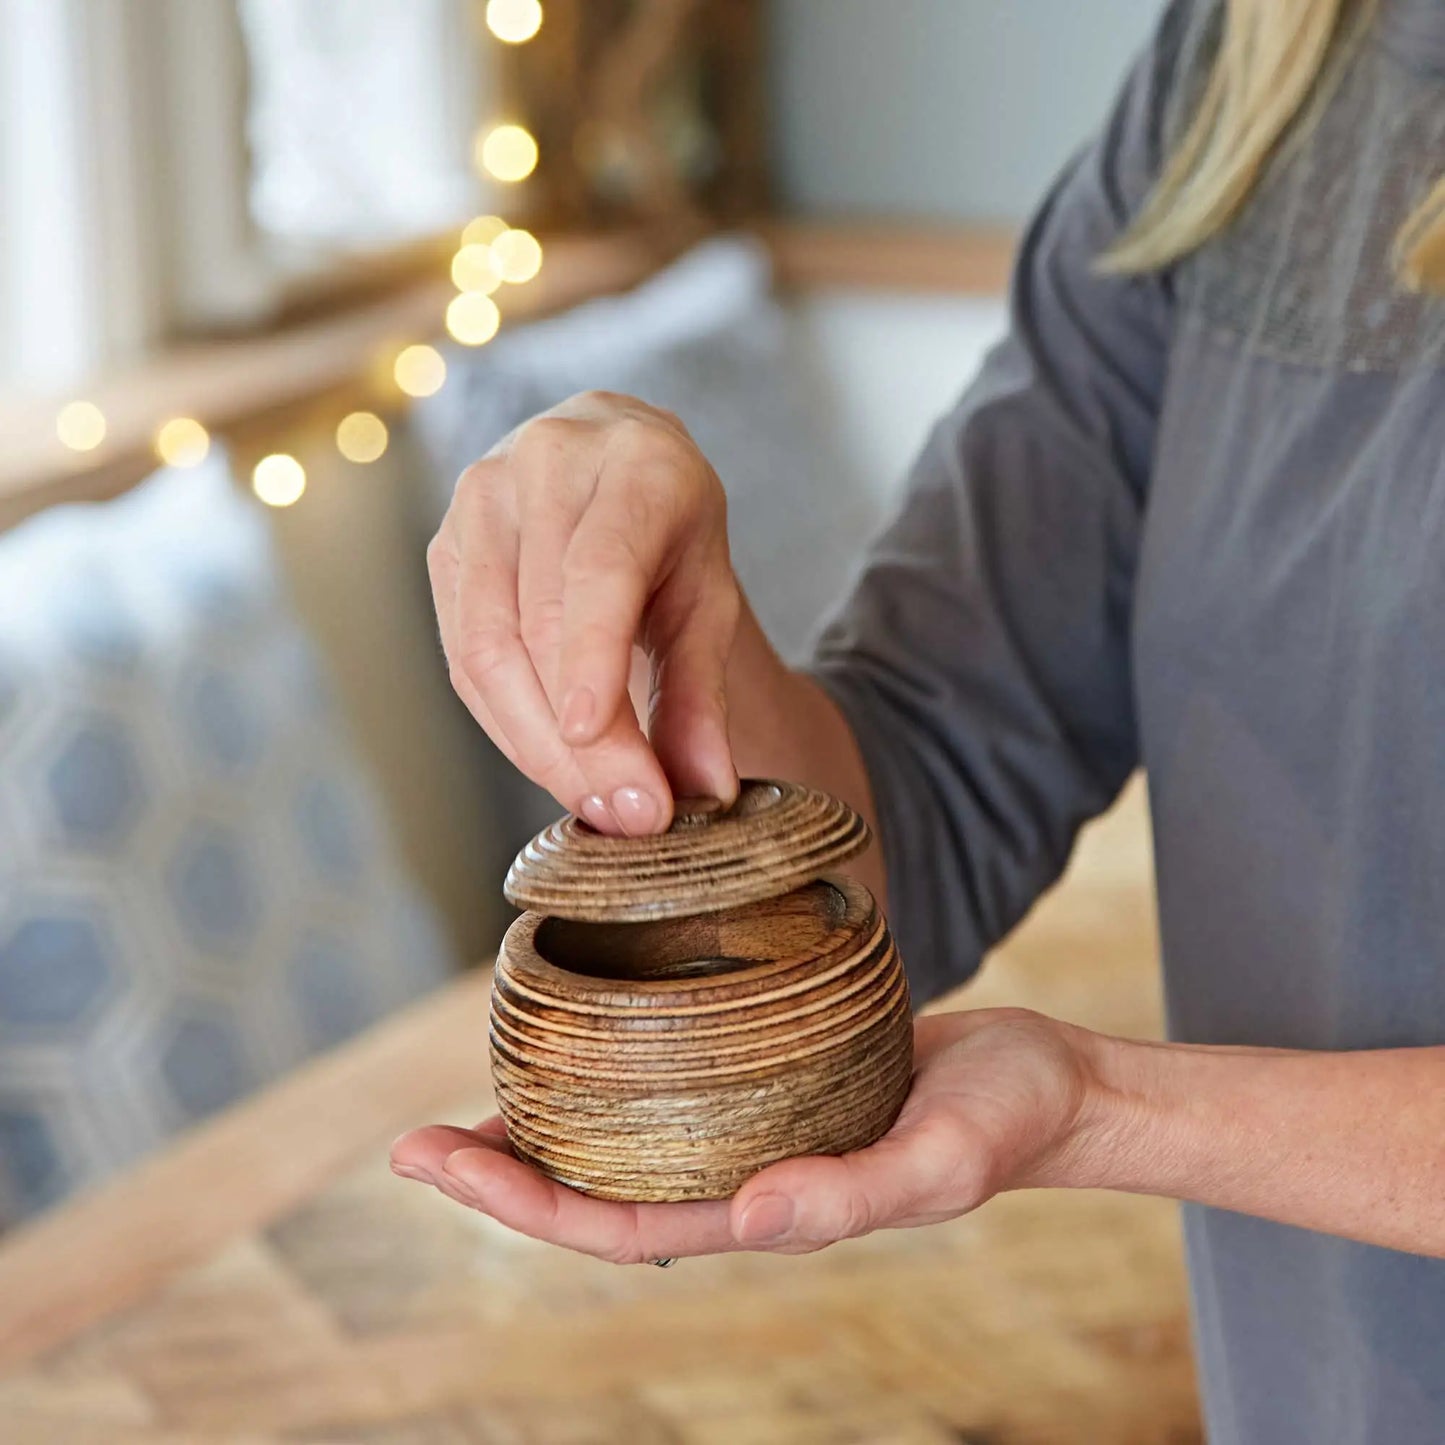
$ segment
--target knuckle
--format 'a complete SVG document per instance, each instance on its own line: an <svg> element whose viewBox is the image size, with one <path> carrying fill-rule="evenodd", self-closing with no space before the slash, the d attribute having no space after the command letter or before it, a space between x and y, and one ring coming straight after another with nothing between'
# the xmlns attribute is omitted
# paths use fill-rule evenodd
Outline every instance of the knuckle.
<svg viewBox="0 0 1445 1445"><path fill-rule="evenodd" d="M639 565L637 557L627 536L621 531L609 530L589 537L585 545L569 548L563 559L561 567L564 589L589 582L597 577L637 569Z"/></svg>
<svg viewBox="0 0 1445 1445"><path fill-rule="evenodd" d="M454 560L455 554L450 542L444 532L439 531L428 543L425 552L426 563L430 573L434 575L442 568Z"/></svg>
<svg viewBox="0 0 1445 1445"><path fill-rule="evenodd" d="M873 1214L866 1198L857 1193L849 1193L842 1201L831 1233L834 1239L846 1239L857 1238L870 1232L873 1227Z"/></svg>
<svg viewBox="0 0 1445 1445"><path fill-rule="evenodd" d="M742 602L739 591L729 569L725 585L718 589L714 604L716 609L718 626L730 636L736 629L741 618Z"/></svg>
<svg viewBox="0 0 1445 1445"><path fill-rule="evenodd" d="M624 1266L636 1264L641 1262L634 1249L629 1244L612 1244L598 1251L597 1257L607 1263L617 1266Z"/></svg>
<svg viewBox="0 0 1445 1445"><path fill-rule="evenodd" d="M696 495L686 477L668 465L640 470L634 483L622 499L628 535L643 537L691 532L696 514Z"/></svg>
<svg viewBox="0 0 1445 1445"><path fill-rule="evenodd" d="M611 437L619 449L634 453L649 453L658 447L659 443L667 440L666 434L650 416L631 410L623 414L611 426Z"/></svg>
<svg viewBox="0 0 1445 1445"><path fill-rule="evenodd" d="M560 596L549 596L532 602L524 611L521 618L521 632L522 638L529 651L535 654L540 649L554 647L563 633L564 602Z"/></svg>
<svg viewBox="0 0 1445 1445"><path fill-rule="evenodd" d="M806 1255L821 1252L839 1241L834 1238L826 1239L797 1239L775 1249L771 1252L787 1255Z"/></svg>
<svg viewBox="0 0 1445 1445"><path fill-rule="evenodd" d="M475 685L465 665L460 659L451 663L448 668L448 677L453 690L465 703L474 690Z"/></svg>
<svg viewBox="0 0 1445 1445"><path fill-rule="evenodd" d="M486 491L498 481L504 463L494 456L485 456L469 464L461 473L453 490L458 493Z"/></svg>
<svg viewBox="0 0 1445 1445"><path fill-rule="evenodd" d="M603 388L588 388L570 398L568 404L589 411L619 411L635 404L634 399L626 395Z"/></svg>
<svg viewBox="0 0 1445 1445"><path fill-rule="evenodd" d="M618 1224L606 1244L595 1250L596 1256L609 1263L621 1266L639 1263L646 1257L640 1246L640 1241L635 1223Z"/></svg>
<svg viewBox="0 0 1445 1445"><path fill-rule="evenodd" d="M515 449L519 456L549 456L572 447L585 425L572 418L545 413L524 424L516 434Z"/></svg>
<svg viewBox="0 0 1445 1445"><path fill-rule="evenodd" d="M461 640L460 657L461 668L470 679L479 684L493 679L507 665L516 642L516 636L508 627L493 624L474 627L466 632Z"/></svg>

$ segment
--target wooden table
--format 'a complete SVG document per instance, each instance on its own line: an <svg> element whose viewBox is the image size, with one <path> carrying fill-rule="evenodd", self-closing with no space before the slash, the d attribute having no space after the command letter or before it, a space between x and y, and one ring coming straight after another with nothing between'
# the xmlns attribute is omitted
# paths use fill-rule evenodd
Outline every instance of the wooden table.
<svg viewBox="0 0 1445 1445"><path fill-rule="evenodd" d="M1165 1202L1099 1194L1023 1193L998 1199L972 1217L924 1231L886 1233L801 1259L743 1255L682 1263L671 1271L604 1266L519 1238L386 1170L386 1142L405 1125L431 1119L471 1122L490 1110L482 1043L487 979L479 972L193 1134L104 1190L70 1204L0 1244L0 1441L20 1445L256 1445L283 1442L382 1445L612 1445L804 1445L990 1442L1183 1442L1199 1440L1174 1207ZM1020 1003L1136 1034L1158 1026L1140 796L1133 793L1085 849L1071 876L963 996L967 1004Z"/></svg>

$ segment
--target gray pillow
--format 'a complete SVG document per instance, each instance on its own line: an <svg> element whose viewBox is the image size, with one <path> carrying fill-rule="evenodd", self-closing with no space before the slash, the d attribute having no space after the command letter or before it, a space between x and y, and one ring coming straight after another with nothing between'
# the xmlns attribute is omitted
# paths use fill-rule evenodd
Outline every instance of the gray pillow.
<svg viewBox="0 0 1445 1445"><path fill-rule="evenodd" d="M178 1129L231 1102L443 980L452 963L431 911L400 868L372 785L345 737L316 657L279 584L267 526L217 455L196 471L159 474L126 496L101 506L57 508L0 537L0 1225L23 1216L125 1165Z"/></svg>

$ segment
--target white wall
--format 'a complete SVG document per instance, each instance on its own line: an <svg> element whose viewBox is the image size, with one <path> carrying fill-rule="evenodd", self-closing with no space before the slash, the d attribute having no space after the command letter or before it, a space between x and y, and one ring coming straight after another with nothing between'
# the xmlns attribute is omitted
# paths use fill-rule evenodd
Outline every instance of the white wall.
<svg viewBox="0 0 1445 1445"><path fill-rule="evenodd" d="M953 404L974 375L988 348L1003 334L1006 306L1002 298L975 297L819 288L790 300L794 351L823 428L837 438L855 476L887 511L934 421Z"/></svg>
<svg viewBox="0 0 1445 1445"><path fill-rule="evenodd" d="M1161 9L1161 0L801 0L773 0L771 53L775 167L780 198L787 207L809 213L862 213L1006 222L1022 220L1063 161L1098 125L1132 56L1146 39Z"/></svg>

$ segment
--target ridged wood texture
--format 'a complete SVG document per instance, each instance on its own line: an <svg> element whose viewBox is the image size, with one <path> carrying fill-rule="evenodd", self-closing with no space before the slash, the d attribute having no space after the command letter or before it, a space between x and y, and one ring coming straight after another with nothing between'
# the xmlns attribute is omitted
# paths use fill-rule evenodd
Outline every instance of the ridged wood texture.
<svg viewBox="0 0 1445 1445"><path fill-rule="evenodd" d="M729 909L754 900L782 895L835 868L864 849L870 840L866 824L846 804L818 790L771 780L744 780L735 804L724 810L713 800L678 801L672 827L663 835L633 838L606 837L571 814L542 832L517 856L504 883L504 894L515 906L552 916L585 921L617 922L672 918Z"/></svg>
<svg viewBox="0 0 1445 1445"><path fill-rule="evenodd" d="M890 1128L908 1091L912 1065L912 1031L907 984L889 931L868 890L851 880L830 877L779 898L715 914L660 924L577 925L526 914L509 929L498 959L491 1004L491 1053L496 1094L516 1152L551 1176L598 1198L670 1201L727 1197L761 1167L796 1154L839 1154L869 1145Z"/></svg>

